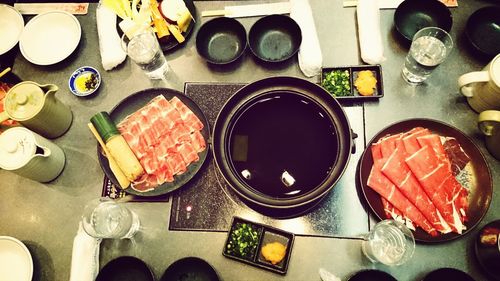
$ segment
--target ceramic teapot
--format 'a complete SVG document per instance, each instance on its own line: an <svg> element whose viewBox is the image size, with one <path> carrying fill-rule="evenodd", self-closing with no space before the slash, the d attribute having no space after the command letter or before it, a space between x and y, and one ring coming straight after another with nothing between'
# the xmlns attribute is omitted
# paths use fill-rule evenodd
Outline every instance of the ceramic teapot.
<svg viewBox="0 0 500 281"><path fill-rule="evenodd" d="M464 74L458 78L458 85L462 94L467 97L468 102L472 109L477 112L481 112L487 110L500 110L500 53L481 71L477 71Z"/></svg>
<svg viewBox="0 0 500 281"><path fill-rule="evenodd" d="M11 171L21 176L26 177L41 182L47 182L56 178L63 170L65 163L65 155L61 148L39 135L23 127L15 127L7 130L0 135L0 168Z"/></svg>
<svg viewBox="0 0 500 281"><path fill-rule="evenodd" d="M486 146L490 153L496 158L500 161L500 111L492 110L487 110L480 113L478 117L478 125L480 130L486 136L485 143L486 141Z"/></svg>
<svg viewBox="0 0 500 281"><path fill-rule="evenodd" d="M54 84L41 85L31 81L27 81L14 85L8 92L4 101L4 112L0 113L0 123L8 119L17 121L26 127L48 138L55 138L64 134L70 127L72 120L72 113L69 107L64 104L55 97L55 93L59 88Z"/></svg>

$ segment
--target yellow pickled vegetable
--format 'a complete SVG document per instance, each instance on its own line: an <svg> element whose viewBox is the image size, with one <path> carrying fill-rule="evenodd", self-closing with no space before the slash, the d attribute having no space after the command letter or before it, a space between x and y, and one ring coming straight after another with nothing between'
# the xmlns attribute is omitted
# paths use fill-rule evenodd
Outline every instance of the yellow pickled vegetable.
<svg viewBox="0 0 500 281"><path fill-rule="evenodd" d="M369 96L374 94L376 87L376 85L377 81L372 72L373 71L367 70L363 70L365 71L360 71L356 80L354 84L360 95L365 96Z"/></svg>
<svg viewBox="0 0 500 281"><path fill-rule="evenodd" d="M158 38L161 38L170 34L169 29L169 27L166 21L161 14L158 8L158 4L156 0L151 0L150 3L151 15L153 19L153 24Z"/></svg>

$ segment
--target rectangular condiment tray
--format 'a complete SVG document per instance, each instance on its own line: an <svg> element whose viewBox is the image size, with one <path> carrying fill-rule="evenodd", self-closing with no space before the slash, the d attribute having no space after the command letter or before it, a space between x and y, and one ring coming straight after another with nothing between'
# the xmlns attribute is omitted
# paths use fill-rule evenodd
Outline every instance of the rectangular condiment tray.
<svg viewBox="0 0 500 281"><path fill-rule="evenodd" d="M323 86L323 81L325 78L325 74L334 71L338 70L343 71L347 70L349 73L350 95L344 96L336 96L332 94L334 97L340 100L358 101L371 100L378 99L384 96L383 87L382 70L380 65L360 65L358 66L329 67L324 67L322 68L320 85ZM354 84L360 72L366 70L371 71L373 75L377 81L375 87L374 93L368 96L364 96L360 94Z"/></svg>
<svg viewBox="0 0 500 281"><path fill-rule="evenodd" d="M292 233L281 230L273 227L243 219L239 217L233 217L233 221L229 230L222 254L227 257L245 263L281 274L286 274L293 244L295 235ZM231 241L233 232L239 229L242 224L250 225L257 233L258 237L256 240L258 240L257 246L253 254L249 257L242 257L228 251L228 246ZM285 256L280 262L273 264L264 258L262 254L262 248L265 244L278 242L286 247Z"/></svg>

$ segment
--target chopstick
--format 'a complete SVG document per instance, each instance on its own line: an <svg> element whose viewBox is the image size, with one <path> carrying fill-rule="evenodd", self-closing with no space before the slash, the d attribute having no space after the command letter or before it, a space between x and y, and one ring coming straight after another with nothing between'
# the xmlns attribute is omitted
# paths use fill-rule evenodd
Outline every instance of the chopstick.
<svg viewBox="0 0 500 281"><path fill-rule="evenodd" d="M88 123L88 126L91 131L101 146L107 158L108 158L109 166L119 183L122 189L126 189L130 184L130 182L126 177L114 159L105 145L102 139L95 128L92 123Z"/></svg>
<svg viewBox="0 0 500 281"><path fill-rule="evenodd" d="M0 78L12 70L10 69L12 68L8 67L1 72L0 73Z"/></svg>

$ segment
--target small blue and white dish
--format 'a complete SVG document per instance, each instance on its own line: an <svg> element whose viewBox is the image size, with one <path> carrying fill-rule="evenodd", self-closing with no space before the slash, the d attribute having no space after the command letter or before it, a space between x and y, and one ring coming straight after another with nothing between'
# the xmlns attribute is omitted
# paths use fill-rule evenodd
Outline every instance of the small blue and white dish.
<svg viewBox="0 0 500 281"><path fill-rule="evenodd" d="M96 92L100 85L101 81L101 77L99 72L95 68L88 66L83 66L74 71L69 79L68 84L69 82L69 88L72 93L77 96L82 97L88 96Z"/></svg>

